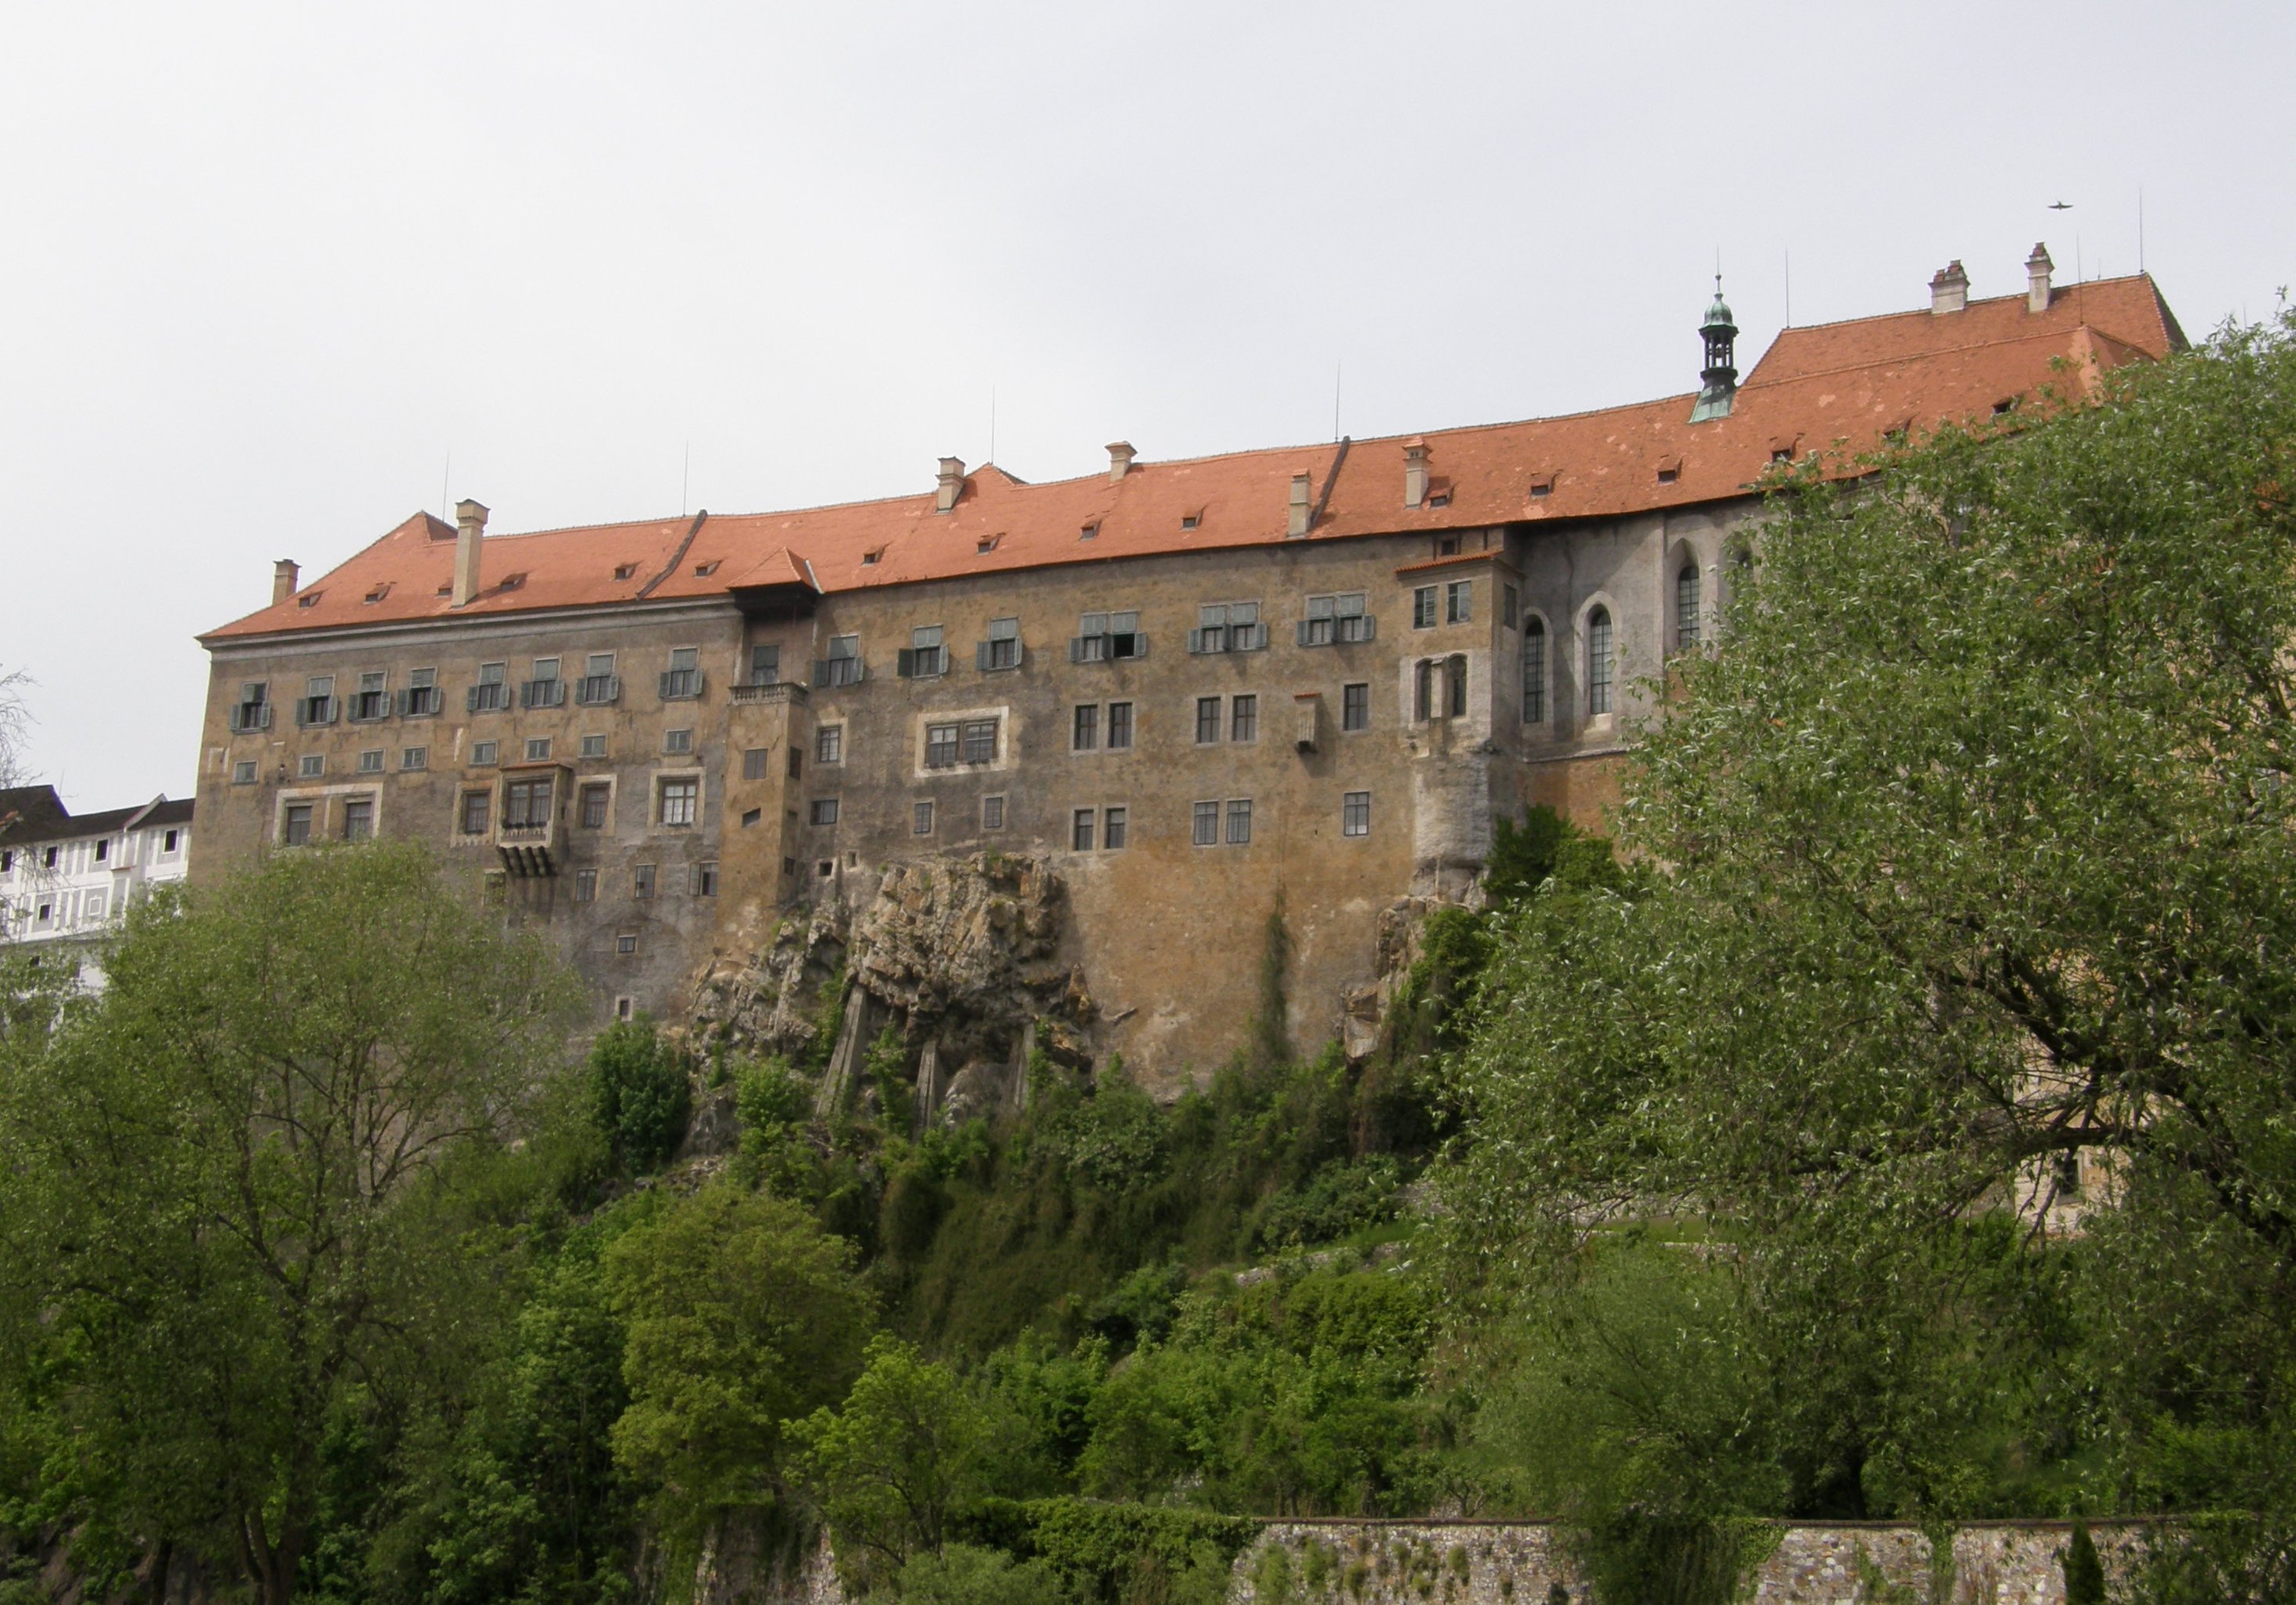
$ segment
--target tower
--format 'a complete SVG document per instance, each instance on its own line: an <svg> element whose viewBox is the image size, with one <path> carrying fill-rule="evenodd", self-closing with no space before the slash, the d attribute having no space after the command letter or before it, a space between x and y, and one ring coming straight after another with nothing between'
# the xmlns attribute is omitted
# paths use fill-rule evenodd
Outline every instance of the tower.
<svg viewBox="0 0 2296 1605"><path fill-rule="evenodd" d="M1734 353L1736 327L1721 290L1721 275L1718 271L1716 295L1701 326L1705 358L1702 389L1690 417L1693 423L1727 416L1732 409L1737 378Z"/></svg>

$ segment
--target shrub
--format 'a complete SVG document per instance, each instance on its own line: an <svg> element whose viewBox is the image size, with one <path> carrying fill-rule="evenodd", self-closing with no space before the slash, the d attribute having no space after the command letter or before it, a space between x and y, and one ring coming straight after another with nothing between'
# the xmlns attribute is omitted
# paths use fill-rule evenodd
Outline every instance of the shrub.
<svg viewBox="0 0 2296 1605"><path fill-rule="evenodd" d="M618 1168L631 1175L649 1175L666 1162L685 1134L691 1100L689 1060L683 1050L661 1039L652 1020L643 1017L610 1025L593 1045L589 1057L594 1120L610 1145Z"/></svg>

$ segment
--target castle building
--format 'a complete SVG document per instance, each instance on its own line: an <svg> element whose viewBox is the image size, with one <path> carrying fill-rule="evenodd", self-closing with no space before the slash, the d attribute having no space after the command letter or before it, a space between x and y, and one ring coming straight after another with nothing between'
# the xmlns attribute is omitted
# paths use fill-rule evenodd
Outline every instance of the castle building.
<svg viewBox="0 0 2296 1605"><path fill-rule="evenodd" d="M138 806L73 816L50 786L0 789L0 938L37 950L50 947L85 957L99 940L113 931L129 906L158 886L186 878L194 802L161 796Z"/></svg>
<svg viewBox="0 0 2296 1605"><path fill-rule="evenodd" d="M2105 368L2182 348L2177 321L2145 276L2057 287L2038 246L2023 294L1972 302L1959 263L1939 274L1925 309L1784 332L1741 381L1732 315L1718 293L1701 329L1706 362L1697 393L1559 418L1158 463L1113 444L1104 472L1045 485L945 458L928 493L828 508L488 535L488 508L465 500L453 526L419 512L309 585L283 561L268 606L201 636L212 661L199 774L202 878L310 841L417 837L486 883L512 917L550 932L610 1011L676 1012L712 959L758 949L793 914L871 897L894 866L984 852L1046 863L1063 888L1062 951L1090 991L1097 1045L1162 1078L1224 1060L1260 1004L1271 914L1281 913L1288 1035L1305 1049L1339 1036L1376 970L1382 915L1410 900L1463 896L1484 864L1495 821L1540 803L1595 824L1616 797L1618 759L1669 658L1713 638L1774 466L2008 410L2045 387L2085 388Z"/></svg>

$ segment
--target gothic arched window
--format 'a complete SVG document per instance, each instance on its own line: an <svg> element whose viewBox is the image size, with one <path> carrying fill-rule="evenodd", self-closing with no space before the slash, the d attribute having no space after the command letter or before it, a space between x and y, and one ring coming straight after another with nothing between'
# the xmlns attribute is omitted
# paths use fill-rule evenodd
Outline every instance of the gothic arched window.
<svg viewBox="0 0 2296 1605"><path fill-rule="evenodd" d="M1588 614L1586 631L1587 651L1587 712L1595 717L1611 712L1613 670L1612 622L1606 608L1597 606Z"/></svg>
<svg viewBox="0 0 2296 1605"><path fill-rule="evenodd" d="M1525 621L1523 637L1522 719L1528 725L1543 725L1547 719L1547 643L1544 621L1534 617Z"/></svg>
<svg viewBox="0 0 2296 1605"><path fill-rule="evenodd" d="M1686 559L1677 578L1676 597L1677 651L1688 651L1696 648L1700 638L1700 573L1694 561Z"/></svg>

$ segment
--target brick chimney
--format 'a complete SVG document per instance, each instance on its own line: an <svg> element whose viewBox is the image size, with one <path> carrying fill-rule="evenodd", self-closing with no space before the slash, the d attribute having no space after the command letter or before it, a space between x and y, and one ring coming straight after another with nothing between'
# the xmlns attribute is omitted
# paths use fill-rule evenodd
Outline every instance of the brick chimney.
<svg viewBox="0 0 2296 1605"><path fill-rule="evenodd" d="M275 563L274 585L272 601L275 606L291 598L299 587L299 566L295 560L283 558Z"/></svg>
<svg viewBox="0 0 2296 1605"><path fill-rule="evenodd" d="M1932 315L1941 315L1961 312L1966 307L1969 281L1961 261L1955 259L1933 276L1931 284Z"/></svg>
<svg viewBox="0 0 2296 1605"><path fill-rule="evenodd" d="M452 605L460 608L475 599L480 588L480 545L489 509L474 500L465 499L456 504L457 537L451 598Z"/></svg>
<svg viewBox="0 0 2296 1605"><path fill-rule="evenodd" d="M1428 464L1429 448L1423 438L1415 438L1405 444L1404 451L1406 458L1404 503L1406 507L1418 508L1423 505L1427 494L1429 480Z"/></svg>
<svg viewBox="0 0 2296 1605"><path fill-rule="evenodd" d="M936 497L936 512L947 514L953 511L960 495L964 478L964 464L962 459L955 457L943 457L939 462Z"/></svg>
<svg viewBox="0 0 2296 1605"><path fill-rule="evenodd" d="M1107 447L1110 456L1110 483L1120 483L1130 471L1136 454L1133 446L1128 442L1120 441L1110 444Z"/></svg>
<svg viewBox="0 0 2296 1605"><path fill-rule="evenodd" d="M2053 263L2045 243L2037 242L2026 264L2029 278L2029 312L2038 313L2046 311L2051 305Z"/></svg>
<svg viewBox="0 0 2296 1605"><path fill-rule="evenodd" d="M1292 477L1291 487L1287 536L1291 537L1305 536L1308 533L1311 509L1310 497L1311 475L1302 471Z"/></svg>

